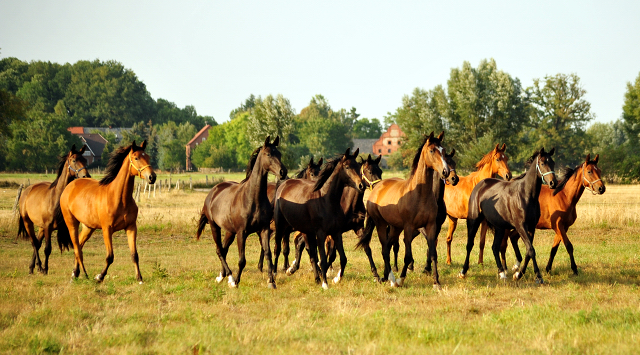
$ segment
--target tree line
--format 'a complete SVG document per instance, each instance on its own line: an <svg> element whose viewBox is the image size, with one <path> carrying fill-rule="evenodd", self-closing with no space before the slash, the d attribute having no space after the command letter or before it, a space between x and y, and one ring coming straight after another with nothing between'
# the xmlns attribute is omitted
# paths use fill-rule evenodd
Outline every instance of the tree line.
<svg viewBox="0 0 640 355"><path fill-rule="evenodd" d="M446 85L439 85L429 90L418 88L402 98L400 106L381 119L360 117L356 109L333 108L325 97L316 94L298 114L291 106L289 100L281 95L250 96L230 113L229 120L218 125L212 116L199 116L193 106L182 108L165 99L152 99L145 86L132 71L115 61L80 61L72 65L37 61L28 63L14 58L5 58L0 61L0 94L2 118L0 122L0 169L38 171L53 167L56 155L61 154L73 143L80 144L65 128L72 126L131 127L122 141L148 139L154 166L163 169L184 168L186 156L184 146L204 124L212 124L208 139L193 150L192 161L196 167L244 168L253 149L261 143L266 135L280 135L284 163L293 168L299 167L311 157L332 156L352 146L354 138L379 138L384 127L396 122L406 134L400 151L389 157L389 164L396 170L407 166L423 136L432 131L446 130L445 146L456 149L460 168L470 170L478 160L498 142L507 144L512 165L517 169L532 152L542 146L557 148L559 163L577 165L587 153L600 154L600 164L606 174L622 181L637 179L640 173L640 76L628 85L621 117L608 123L591 123L595 118L577 74L556 74L533 80L532 86L524 88L518 79L499 69L493 59L481 61L476 68L466 61L461 67L452 69ZM104 158L117 144L113 136L107 135L108 143Z"/></svg>

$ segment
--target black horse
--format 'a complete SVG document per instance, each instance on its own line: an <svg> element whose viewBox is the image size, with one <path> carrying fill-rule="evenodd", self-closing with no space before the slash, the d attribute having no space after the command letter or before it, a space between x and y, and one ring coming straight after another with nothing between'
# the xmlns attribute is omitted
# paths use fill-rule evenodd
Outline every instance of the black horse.
<svg viewBox="0 0 640 355"><path fill-rule="evenodd" d="M464 278L469 267L469 259L474 243L474 239L481 222L486 220L490 228L494 229L494 240L492 248L501 279L506 279L506 271L503 267L499 255L503 238L506 230L515 229L523 240L526 247L526 254L520 270L514 273L514 280L520 279L525 273L529 260L533 260L533 265L537 283L544 283L537 264L533 242L536 225L540 216L540 209L539 196L543 182L547 183L552 190L558 185L554 170L555 164L552 158L555 148L547 153L542 147L539 151L534 153L527 162L528 166L526 172L520 176L509 181L493 179L486 179L482 181L474 188L470 197L467 224L468 238L466 259L459 277Z"/></svg>

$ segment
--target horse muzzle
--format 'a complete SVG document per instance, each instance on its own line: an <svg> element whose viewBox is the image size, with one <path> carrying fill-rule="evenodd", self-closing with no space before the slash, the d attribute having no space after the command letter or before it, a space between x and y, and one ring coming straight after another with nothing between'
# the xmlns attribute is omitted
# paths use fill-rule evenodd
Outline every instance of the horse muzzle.
<svg viewBox="0 0 640 355"><path fill-rule="evenodd" d="M457 184L459 181L459 177L456 175L449 179L451 180L449 181L452 186L458 185Z"/></svg>
<svg viewBox="0 0 640 355"><path fill-rule="evenodd" d="M281 168L279 174L280 172L280 179L285 179L287 175L287 169L285 168Z"/></svg>
<svg viewBox="0 0 640 355"><path fill-rule="evenodd" d="M156 176L155 172L153 172L147 177L147 181L148 179L149 184L154 184L156 180Z"/></svg>
<svg viewBox="0 0 640 355"><path fill-rule="evenodd" d="M556 188L558 183L557 184L557 180L554 176L554 180L553 178L549 183L548 181L548 184L551 189L555 189Z"/></svg>
<svg viewBox="0 0 640 355"><path fill-rule="evenodd" d="M512 174L513 173L509 172L505 174L505 178L508 182L509 181L512 179Z"/></svg>
<svg viewBox="0 0 640 355"><path fill-rule="evenodd" d="M602 186L598 187L597 191L600 195L604 194L605 190L606 192L606 188L603 184Z"/></svg>

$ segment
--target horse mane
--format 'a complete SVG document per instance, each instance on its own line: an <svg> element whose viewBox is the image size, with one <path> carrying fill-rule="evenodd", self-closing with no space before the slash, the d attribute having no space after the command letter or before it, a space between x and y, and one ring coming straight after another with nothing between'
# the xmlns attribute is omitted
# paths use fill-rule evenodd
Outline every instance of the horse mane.
<svg viewBox="0 0 640 355"><path fill-rule="evenodd" d="M341 154L327 161L319 174L319 179L316 181L313 192L320 190L328 179L332 174L338 164L344 156L344 154Z"/></svg>
<svg viewBox="0 0 640 355"><path fill-rule="evenodd" d="M476 166L477 170L479 170L485 165L491 163L491 161L495 152L495 149L492 149L492 150L483 156L480 161L477 162L475 166Z"/></svg>
<svg viewBox="0 0 640 355"><path fill-rule="evenodd" d="M109 184L115 179L118 174L123 162L128 155L132 148L132 144L128 146L119 148L113 152L112 152L106 169L105 176L100 180L99 185L103 186Z"/></svg>
<svg viewBox="0 0 640 355"><path fill-rule="evenodd" d="M303 179L306 172L308 168L309 167L306 167L302 169L294 175L294 178L299 179Z"/></svg>
<svg viewBox="0 0 640 355"><path fill-rule="evenodd" d="M511 179L511 181L523 179L525 177L528 170L530 166L533 162L538 156L539 155L539 151L535 151L532 156L528 158L526 162L525 163L525 172L520 175Z"/></svg>
<svg viewBox="0 0 640 355"><path fill-rule="evenodd" d="M58 168L57 176L56 177L49 187L49 189L54 189L58 182L60 177L62 174L66 161L67 156L65 155L59 157Z"/></svg>
<svg viewBox="0 0 640 355"><path fill-rule="evenodd" d="M560 182L558 185L554 190L553 195L554 196L558 193L563 189L570 178L576 173L581 164L573 169L567 166L559 168L558 179Z"/></svg>
<svg viewBox="0 0 640 355"><path fill-rule="evenodd" d="M421 154L423 148L429 138L425 136L413 159L412 167L410 175L410 177L412 177L417 169ZM441 144L440 140L436 137L431 137L432 141L433 141L439 145Z"/></svg>
<svg viewBox="0 0 640 355"><path fill-rule="evenodd" d="M262 146L260 147L255 149L252 154L247 165L246 172L246 177L239 183L243 183L246 182L249 178L251 174L255 164L258 156L263 147Z"/></svg>

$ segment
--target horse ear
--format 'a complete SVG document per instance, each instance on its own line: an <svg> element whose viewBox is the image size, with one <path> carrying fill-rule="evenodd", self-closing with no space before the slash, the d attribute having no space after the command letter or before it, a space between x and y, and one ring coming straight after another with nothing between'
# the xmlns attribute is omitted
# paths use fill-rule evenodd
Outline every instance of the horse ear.
<svg viewBox="0 0 640 355"><path fill-rule="evenodd" d="M428 137L427 135L427 140L429 140L433 138L434 136L434 132L432 131L429 135Z"/></svg>
<svg viewBox="0 0 640 355"><path fill-rule="evenodd" d="M367 162L371 163L372 161L370 153L369 155L368 153Z"/></svg>
<svg viewBox="0 0 640 355"><path fill-rule="evenodd" d="M265 140L264 145L265 148L270 142L270 135L268 135Z"/></svg>
<svg viewBox="0 0 640 355"><path fill-rule="evenodd" d="M438 137L438 140L442 141L444 138L444 131L443 131L438 135L437 139Z"/></svg>
<svg viewBox="0 0 640 355"><path fill-rule="evenodd" d="M354 157L357 157L359 154L359 148L357 148L353 154Z"/></svg>
<svg viewBox="0 0 640 355"><path fill-rule="evenodd" d="M323 158L321 157L318 162L318 165L321 166L323 162Z"/></svg>
<svg viewBox="0 0 640 355"><path fill-rule="evenodd" d="M141 149L144 150L145 150L145 149L147 145L147 141L145 139L140 146Z"/></svg>
<svg viewBox="0 0 640 355"><path fill-rule="evenodd" d="M588 163L590 162L590 153L588 153L585 159L585 162Z"/></svg>
<svg viewBox="0 0 640 355"><path fill-rule="evenodd" d="M71 148L71 152L72 154L76 154L77 153L75 144L73 144Z"/></svg>
<svg viewBox="0 0 640 355"><path fill-rule="evenodd" d="M314 163L313 159L314 161L313 155L310 159L310 160L308 164L309 167L313 165Z"/></svg>
<svg viewBox="0 0 640 355"><path fill-rule="evenodd" d="M379 155L375 160L376 163L379 163L381 161L382 155Z"/></svg>
<svg viewBox="0 0 640 355"><path fill-rule="evenodd" d="M134 150L136 149L134 148L138 148L137 147L135 140L133 140L131 145L131 149Z"/></svg>
<svg viewBox="0 0 640 355"><path fill-rule="evenodd" d="M497 144L496 145L494 149L496 151L500 151L499 147L499 143Z"/></svg>
<svg viewBox="0 0 640 355"><path fill-rule="evenodd" d="M596 155L593 161L595 165L596 164L597 165L599 158L599 154L596 154Z"/></svg>
<svg viewBox="0 0 640 355"><path fill-rule="evenodd" d="M555 152L555 147L553 147L549 152L548 154L551 156L553 156Z"/></svg>
<svg viewBox="0 0 640 355"><path fill-rule="evenodd" d="M279 137L278 135L274 141L273 141L272 145L276 146L276 148L279 144Z"/></svg>
<svg viewBox="0 0 640 355"><path fill-rule="evenodd" d="M504 142L500 150L500 151L504 152L506 149L506 145Z"/></svg>
<svg viewBox="0 0 640 355"><path fill-rule="evenodd" d="M452 157L454 156L456 151L455 152L455 148L453 148L449 156Z"/></svg>
<svg viewBox="0 0 640 355"><path fill-rule="evenodd" d="M539 149L539 154L544 154L545 152L544 147L541 147L540 151Z"/></svg>
<svg viewBox="0 0 640 355"><path fill-rule="evenodd" d="M85 145L83 145L79 152L77 153L81 155L85 152L85 151L87 147L86 143Z"/></svg>
<svg viewBox="0 0 640 355"><path fill-rule="evenodd" d="M351 148L347 148L345 153L344 156L346 157L350 156L350 154Z"/></svg>

